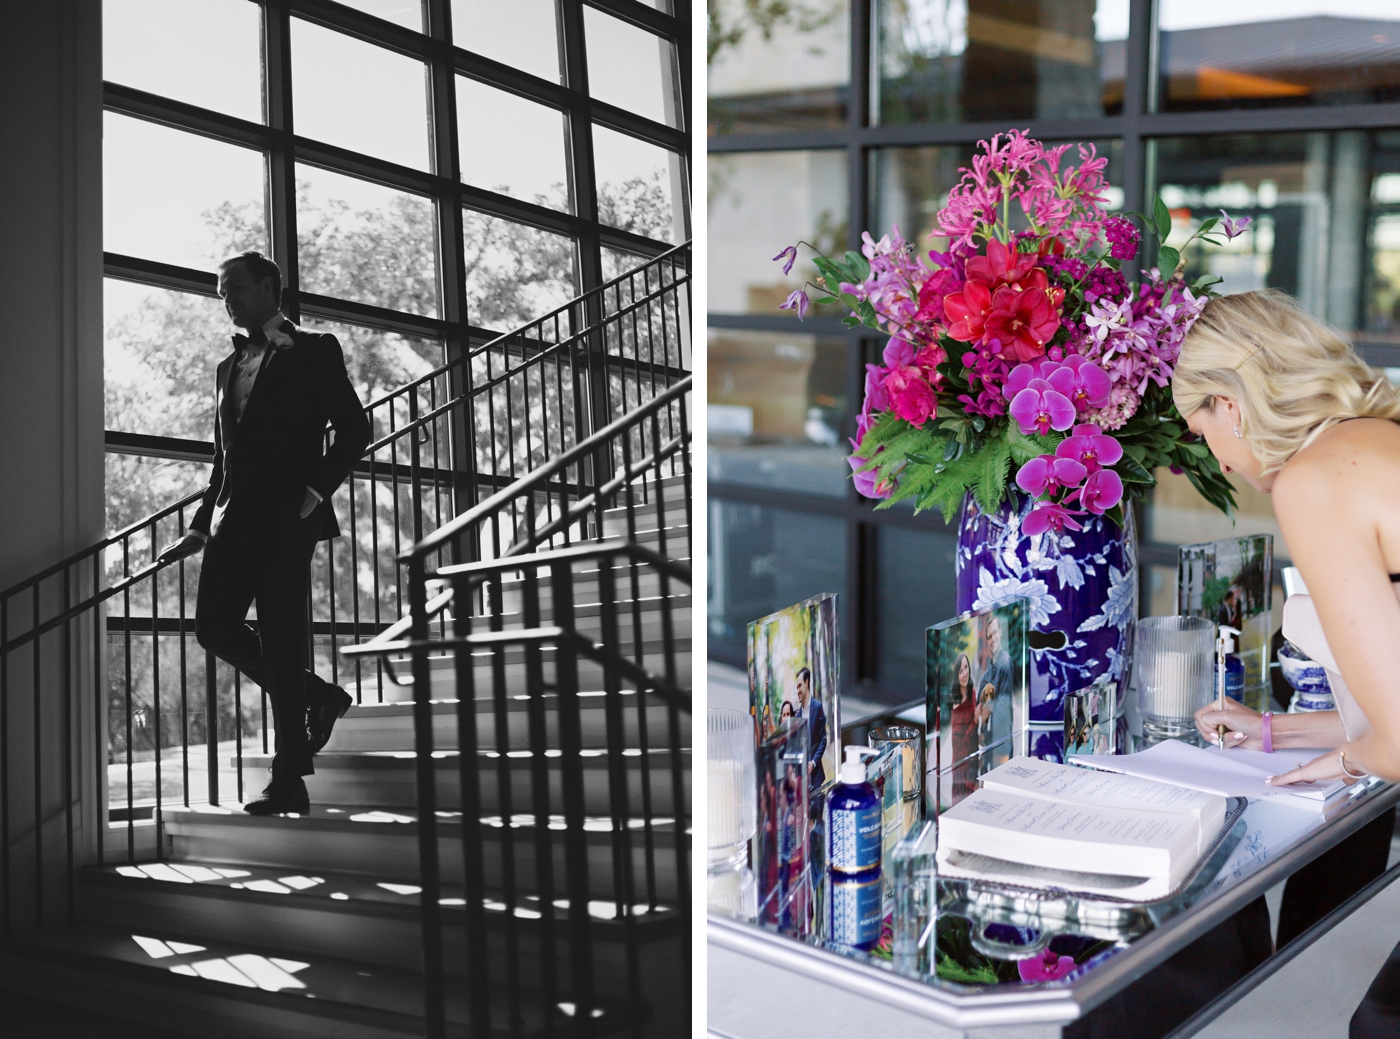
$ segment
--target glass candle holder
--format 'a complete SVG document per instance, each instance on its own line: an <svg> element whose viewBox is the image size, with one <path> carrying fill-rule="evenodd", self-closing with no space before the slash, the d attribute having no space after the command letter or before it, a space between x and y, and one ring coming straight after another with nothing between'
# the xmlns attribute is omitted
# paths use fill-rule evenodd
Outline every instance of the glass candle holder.
<svg viewBox="0 0 1400 1039"><path fill-rule="evenodd" d="M747 864L748 843L757 829L756 785L753 720L748 714L733 710L709 709L707 713L707 867L711 872L720 873L741 869Z"/></svg>
<svg viewBox="0 0 1400 1039"><path fill-rule="evenodd" d="M872 730L869 735L869 745L882 750L887 746L896 745L900 751L902 795L904 805L902 813L902 837L909 835L914 829L922 815L922 772L924 733L922 729L911 725L889 725Z"/></svg>
<svg viewBox="0 0 1400 1039"><path fill-rule="evenodd" d="M924 977L932 974L934 946L933 933L937 911L936 825L931 819L899 843L890 855L887 873L893 893L892 944L893 966L897 972L914 977Z"/></svg>
<svg viewBox="0 0 1400 1039"><path fill-rule="evenodd" d="M1137 622L1136 651L1138 703L1143 722L1143 739L1148 745L1169 738L1198 742L1193 713L1210 703L1214 693L1214 648L1217 626L1205 617L1160 616L1144 618Z"/></svg>

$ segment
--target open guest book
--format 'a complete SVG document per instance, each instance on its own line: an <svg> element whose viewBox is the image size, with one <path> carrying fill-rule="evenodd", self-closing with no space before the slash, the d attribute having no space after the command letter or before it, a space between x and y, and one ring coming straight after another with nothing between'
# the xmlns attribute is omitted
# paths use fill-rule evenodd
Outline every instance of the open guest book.
<svg viewBox="0 0 1400 1039"><path fill-rule="evenodd" d="M1279 787L1270 786L1264 781L1267 777L1284 773L1325 753L1318 749L1277 750L1271 753L1239 749L1221 750L1194 746L1175 740L1166 740L1144 751L1129 755L1073 755L1072 763L1226 796L1268 799L1272 802L1322 813L1348 796L1350 791L1341 779Z"/></svg>
<svg viewBox="0 0 1400 1039"><path fill-rule="evenodd" d="M1226 797L1121 774L1098 773L1027 757L1016 757L983 776L983 786L940 815L938 858L940 875L1144 901L1166 898L1185 882L1203 853L1218 837L1226 815Z"/></svg>

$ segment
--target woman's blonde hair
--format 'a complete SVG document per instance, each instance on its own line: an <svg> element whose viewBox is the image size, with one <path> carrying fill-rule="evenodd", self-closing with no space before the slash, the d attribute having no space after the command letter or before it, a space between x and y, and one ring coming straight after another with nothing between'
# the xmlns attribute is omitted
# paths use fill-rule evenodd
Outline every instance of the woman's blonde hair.
<svg viewBox="0 0 1400 1039"><path fill-rule="evenodd" d="M1385 376L1366 365L1339 333L1302 311L1295 300L1281 291L1268 289L1212 298L1186 337L1171 382L1177 410L1186 418L1200 408L1213 408L1217 396L1233 397L1241 404L1241 433L1263 464L1263 473L1275 472L1322 431L1344 419L1367 416L1400 421L1400 395Z"/></svg>

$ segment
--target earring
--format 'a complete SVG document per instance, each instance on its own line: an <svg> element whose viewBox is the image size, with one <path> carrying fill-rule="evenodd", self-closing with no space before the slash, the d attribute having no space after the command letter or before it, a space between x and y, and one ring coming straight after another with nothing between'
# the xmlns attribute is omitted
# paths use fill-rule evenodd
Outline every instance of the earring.
<svg viewBox="0 0 1400 1039"><path fill-rule="evenodd" d="M1242 433L1239 427L1235 426L1233 431L1235 438L1242 438Z"/></svg>

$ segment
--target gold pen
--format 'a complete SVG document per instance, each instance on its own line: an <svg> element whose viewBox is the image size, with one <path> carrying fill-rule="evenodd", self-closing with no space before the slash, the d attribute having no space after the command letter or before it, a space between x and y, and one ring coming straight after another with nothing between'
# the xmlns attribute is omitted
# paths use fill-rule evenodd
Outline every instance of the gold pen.
<svg viewBox="0 0 1400 1039"><path fill-rule="evenodd" d="M1223 713L1226 709L1226 656L1234 651L1235 645L1232 635L1240 635L1237 630L1225 625L1220 625L1217 642L1217 710ZM1223 752L1225 748L1225 734L1229 730L1223 722L1216 725L1218 749Z"/></svg>

